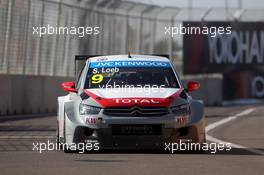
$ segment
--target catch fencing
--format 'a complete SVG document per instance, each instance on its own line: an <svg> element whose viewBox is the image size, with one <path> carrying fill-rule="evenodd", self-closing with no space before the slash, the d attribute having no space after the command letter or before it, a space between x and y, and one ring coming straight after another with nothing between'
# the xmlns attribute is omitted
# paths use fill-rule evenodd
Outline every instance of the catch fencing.
<svg viewBox="0 0 264 175"><path fill-rule="evenodd" d="M145 4L114 0L110 1L92 1L87 0L83 1L33 0L0 0L0 74L7 74L32 75L74 77L74 56L87 54L92 55L119 54L126 54L129 50L131 53L148 54L169 54L179 72L182 73L182 36L180 35L173 37L164 34L164 28L170 26L179 26L183 21L238 20L263 20L264 16L262 10L253 10L249 11L244 9L205 9L189 8L185 9L165 7L161 7ZM75 26L93 27L98 26L100 29L100 34L96 35L88 35L81 37L74 35L47 35L40 37L33 34L33 28L47 25L68 27Z"/></svg>

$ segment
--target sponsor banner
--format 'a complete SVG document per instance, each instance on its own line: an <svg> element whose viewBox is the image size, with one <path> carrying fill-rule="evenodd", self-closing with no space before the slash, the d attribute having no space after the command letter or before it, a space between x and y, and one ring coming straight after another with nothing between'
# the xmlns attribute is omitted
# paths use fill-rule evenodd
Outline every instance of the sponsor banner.
<svg viewBox="0 0 264 175"><path fill-rule="evenodd" d="M264 22L184 22L182 25L190 27L200 27L207 26L208 28L217 27L215 28L224 27L231 27L231 33L217 34L215 36L202 34L192 34L184 35L183 41L184 55L184 74L211 73L225 73L237 71L251 71L252 69L257 70L263 70L264 64Z"/></svg>
<svg viewBox="0 0 264 175"><path fill-rule="evenodd" d="M170 67L170 63L169 62L161 61L104 61L100 62L91 62L90 64L90 68L101 68L118 67Z"/></svg>
<svg viewBox="0 0 264 175"><path fill-rule="evenodd" d="M250 88L251 88L250 90L252 97L257 98L264 98L264 73L260 73L262 74L255 74L255 75L251 77L251 84Z"/></svg>
<svg viewBox="0 0 264 175"><path fill-rule="evenodd" d="M264 73L262 72L257 72L242 71L238 72L234 72L226 74L224 74L223 85L223 92L224 98L225 100L229 100L241 98L264 98Z"/></svg>

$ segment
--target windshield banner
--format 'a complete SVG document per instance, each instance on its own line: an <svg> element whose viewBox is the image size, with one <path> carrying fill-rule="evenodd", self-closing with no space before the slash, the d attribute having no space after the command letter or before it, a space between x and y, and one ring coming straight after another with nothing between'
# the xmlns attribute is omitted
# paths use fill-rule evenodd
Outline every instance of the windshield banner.
<svg viewBox="0 0 264 175"><path fill-rule="evenodd" d="M170 67L170 63L169 62L161 61L104 61L100 62L91 62L90 67L91 68L101 68L118 67Z"/></svg>

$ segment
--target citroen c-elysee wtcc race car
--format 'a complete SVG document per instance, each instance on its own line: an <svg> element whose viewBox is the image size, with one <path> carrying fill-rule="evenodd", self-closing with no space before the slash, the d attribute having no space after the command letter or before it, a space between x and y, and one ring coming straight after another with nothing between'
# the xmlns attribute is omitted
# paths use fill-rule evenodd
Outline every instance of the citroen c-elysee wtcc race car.
<svg viewBox="0 0 264 175"><path fill-rule="evenodd" d="M70 93L65 96L58 97L58 128L57 139L59 143L63 143L68 145L82 143L91 143L95 142L99 145L100 149L111 149L115 148L120 149L124 148L131 149L162 149L165 142L177 142L181 139L187 139L197 143L205 143L205 128L203 112L204 108L202 101L194 100L188 93L198 89L200 85L196 82L189 82L187 88L184 87L176 71L168 58L160 56L138 55L112 55L106 56L87 57L84 65L80 72L76 82L66 82L62 83L62 88Z"/></svg>

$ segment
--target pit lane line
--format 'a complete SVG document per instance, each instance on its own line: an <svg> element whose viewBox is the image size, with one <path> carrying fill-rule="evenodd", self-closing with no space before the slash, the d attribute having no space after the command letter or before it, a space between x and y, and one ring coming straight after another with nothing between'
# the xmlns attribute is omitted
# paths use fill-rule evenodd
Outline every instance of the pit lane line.
<svg viewBox="0 0 264 175"><path fill-rule="evenodd" d="M257 109L255 108L250 108L243 111L232 116L230 116L226 118L213 123L206 126L205 131L206 129L206 136L207 140L217 143L222 143L227 144L228 142L218 139L208 134L208 132L220 126L229 122L237 119L238 118L249 114L255 110ZM245 146L232 143L230 143L232 148L236 148L243 149L256 154L264 155L264 151L261 151L256 149L250 148Z"/></svg>

